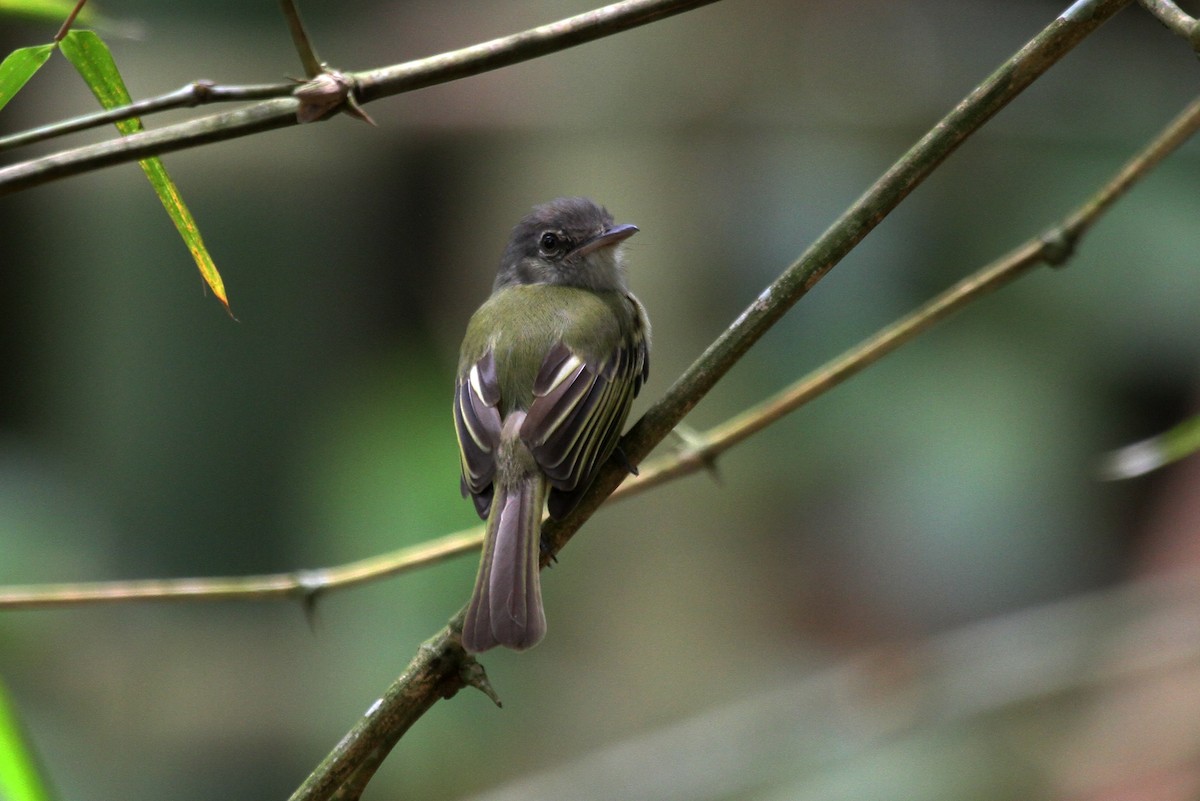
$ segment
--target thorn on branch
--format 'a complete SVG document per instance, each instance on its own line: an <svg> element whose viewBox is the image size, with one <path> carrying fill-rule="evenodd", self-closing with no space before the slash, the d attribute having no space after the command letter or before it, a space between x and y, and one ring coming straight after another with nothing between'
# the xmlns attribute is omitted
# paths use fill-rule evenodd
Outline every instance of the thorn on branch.
<svg viewBox="0 0 1200 801"><path fill-rule="evenodd" d="M699 459L703 467L715 483L719 485L723 484L723 479L718 466L716 455L705 450L699 450L692 453L693 456Z"/></svg>
<svg viewBox="0 0 1200 801"><path fill-rule="evenodd" d="M639 475L639 469L629 458L627 454L619 443L613 452L613 456L616 460L627 473L635 477Z"/></svg>
<svg viewBox="0 0 1200 801"><path fill-rule="evenodd" d="M325 587L325 582L318 571L306 570L294 573L295 586L301 597L301 602L303 613L311 631L315 633L317 625L317 602L321 592Z"/></svg>
<svg viewBox="0 0 1200 801"><path fill-rule="evenodd" d="M317 610L318 592L314 591L303 596L302 607L306 621L311 632L315 634L317 630Z"/></svg>
<svg viewBox="0 0 1200 801"><path fill-rule="evenodd" d="M492 686L482 665L474 657L468 657L462 664L460 671L460 677L464 684L476 688L492 700L498 708L502 708L502 702Z"/></svg>
<svg viewBox="0 0 1200 801"><path fill-rule="evenodd" d="M686 460L693 460L701 465L710 476L716 484L721 484L722 480L717 463L717 453L709 449L710 444L705 436L688 426L679 423L672 432L682 443L681 456Z"/></svg>
<svg viewBox="0 0 1200 801"><path fill-rule="evenodd" d="M355 96L355 82L351 77L340 71L323 66L323 71L311 79L300 84L292 93L301 101L297 113L297 120L301 123L315 122L327 118L337 111L342 111L375 127L375 121L362 109Z"/></svg>

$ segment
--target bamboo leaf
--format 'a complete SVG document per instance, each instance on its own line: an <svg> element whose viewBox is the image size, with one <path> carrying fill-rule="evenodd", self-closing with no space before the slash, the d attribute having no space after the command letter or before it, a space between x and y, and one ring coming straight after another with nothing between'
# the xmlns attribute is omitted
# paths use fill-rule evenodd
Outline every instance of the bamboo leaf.
<svg viewBox="0 0 1200 801"><path fill-rule="evenodd" d="M8 700L4 687L0 684L0 797L9 801L49 801L50 796L37 769L37 764L25 743L22 728Z"/></svg>
<svg viewBox="0 0 1200 801"><path fill-rule="evenodd" d="M21 48L10 53L0 64L0 110L4 107L47 60L53 51L54 44L43 45Z"/></svg>
<svg viewBox="0 0 1200 801"><path fill-rule="evenodd" d="M59 43L63 53L75 67L105 109L130 103L129 94L106 44L93 31L73 30ZM152 157L139 162L142 168L193 257L204 281L229 312L229 305L222 279L204 243L196 223L159 157ZM115 124L124 136L144 129L139 118L132 118Z"/></svg>

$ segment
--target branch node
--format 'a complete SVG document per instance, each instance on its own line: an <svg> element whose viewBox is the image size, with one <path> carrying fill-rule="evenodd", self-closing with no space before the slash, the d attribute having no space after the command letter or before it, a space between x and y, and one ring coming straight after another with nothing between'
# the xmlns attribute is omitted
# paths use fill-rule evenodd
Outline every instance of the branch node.
<svg viewBox="0 0 1200 801"><path fill-rule="evenodd" d="M702 466L714 482L719 485L723 484L723 479L717 464L717 457L715 453L706 450L699 451L694 454L699 459Z"/></svg>
<svg viewBox="0 0 1200 801"><path fill-rule="evenodd" d="M1057 227L1043 234L1040 238L1042 247L1040 255L1044 262L1053 267L1058 268L1064 266L1073 254L1078 236L1061 227Z"/></svg>
<svg viewBox="0 0 1200 801"><path fill-rule="evenodd" d="M613 457L617 462L628 474L637 477L639 474L639 467L631 461L619 442L613 453Z"/></svg>
<svg viewBox="0 0 1200 801"><path fill-rule="evenodd" d="M302 82L292 93L301 101L296 114L298 122L307 123L326 119L339 110L374 126L376 122L362 109L355 96L355 80L343 72L322 65L322 72L306 82Z"/></svg>
<svg viewBox="0 0 1200 801"><path fill-rule="evenodd" d="M684 460L693 462L703 467L716 484L722 484L722 479L717 464L717 453L711 449L709 440L702 434L689 426L678 423L672 432L681 442L682 446L680 455Z"/></svg>
<svg viewBox="0 0 1200 801"><path fill-rule="evenodd" d="M205 79L201 79L193 82L190 86L192 98L188 106L193 107L209 102L213 99L213 89L216 85L214 81Z"/></svg>
<svg viewBox="0 0 1200 801"><path fill-rule="evenodd" d="M490 683L484 668L476 659L470 657L461 664L459 675L464 684L475 688L492 700L498 708L502 708L502 703L498 695Z"/></svg>

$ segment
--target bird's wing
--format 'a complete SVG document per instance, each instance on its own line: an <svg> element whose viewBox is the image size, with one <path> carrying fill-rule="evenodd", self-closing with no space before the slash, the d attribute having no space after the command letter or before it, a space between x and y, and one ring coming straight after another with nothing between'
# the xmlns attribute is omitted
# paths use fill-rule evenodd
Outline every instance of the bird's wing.
<svg viewBox="0 0 1200 801"><path fill-rule="evenodd" d="M573 508L599 468L615 448L633 401L645 376L647 361L647 344L640 331L636 331L594 365L560 342L553 347L544 360L534 384L534 398L519 432L553 487L548 503L551 516L559 519Z"/></svg>
<svg viewBox="0 0 1200 801"><path fill-rule="evenodd" d="M460 453L461 471L461 488L464 496L470 493L480 518L487 518L493 495L493 480L496 468L494 455L500 439L501 420L498 408L500 392L493 352L489 349L482 358L461 376L456 383L454 417Z"/></svg>

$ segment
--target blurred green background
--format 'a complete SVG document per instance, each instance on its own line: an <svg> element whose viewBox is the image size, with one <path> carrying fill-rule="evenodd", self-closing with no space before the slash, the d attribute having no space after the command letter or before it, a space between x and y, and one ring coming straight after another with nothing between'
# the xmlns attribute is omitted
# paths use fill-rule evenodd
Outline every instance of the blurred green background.
<svg viewBox="0 0 1200 801"><path fill-rule="evenodd" d="M651 379L634 411L644 410L804 247L947 110L1065 7L1061 2L814 2L730 1L519 66L372 104L376 129L344 117L166 157L225 278L237 323L211 298L138 168L127 165L0 199L0 584L256 573L338 564L432 538L476 522L460 493L449 399L459 338L470 313L485 297L510 226L534 204L565 193L590 195L643 232L630 243L631 283L655 323ZM1197 529L1165 520L1197 494L1194 465L1125 485L1096 481L1101 453L1169 426L1194 409L1198 354L1197 185L1200 149L1192 142L1110 213L1064 271L1041 270L982 302L720 460L720 482L696 475L601 511L543 579L550 635L536 651L483 658L505 709L470 691L437 706L407 736L368 790L367 798L463 799L508 785L510 798L682 798L1052 798L1062 781L1031 753L1070 741L1077 697L1059 715L1024 706L1011 716L888 728L912 711L903 664L878 655L964 624L1109 585L1187 550ZM56 789L71 800L285 798L468 595L477 561L470 555L417 573L322 597L313 629L295 604L157 604L0 613L0 670ZM1200 67L1186 46L1135 6L1108 23L970 141L798 306L689 417L690 426L707 428L773 392L1056 220L1089 195L1193 96ZM136 99L205 77L223 83L269 82L302 72L274 4L128 1L101 8L141 35L106 37ZM303 5L319 54L340 69L367 69L474 43L589 9L589 2L353 2ZM0 116L3 134L91 110L95 101L57 56ZM50 40L55 27L0 19L0 50ZM821 685L818 677L866 651L878 657L863 683Z"/></svg>

